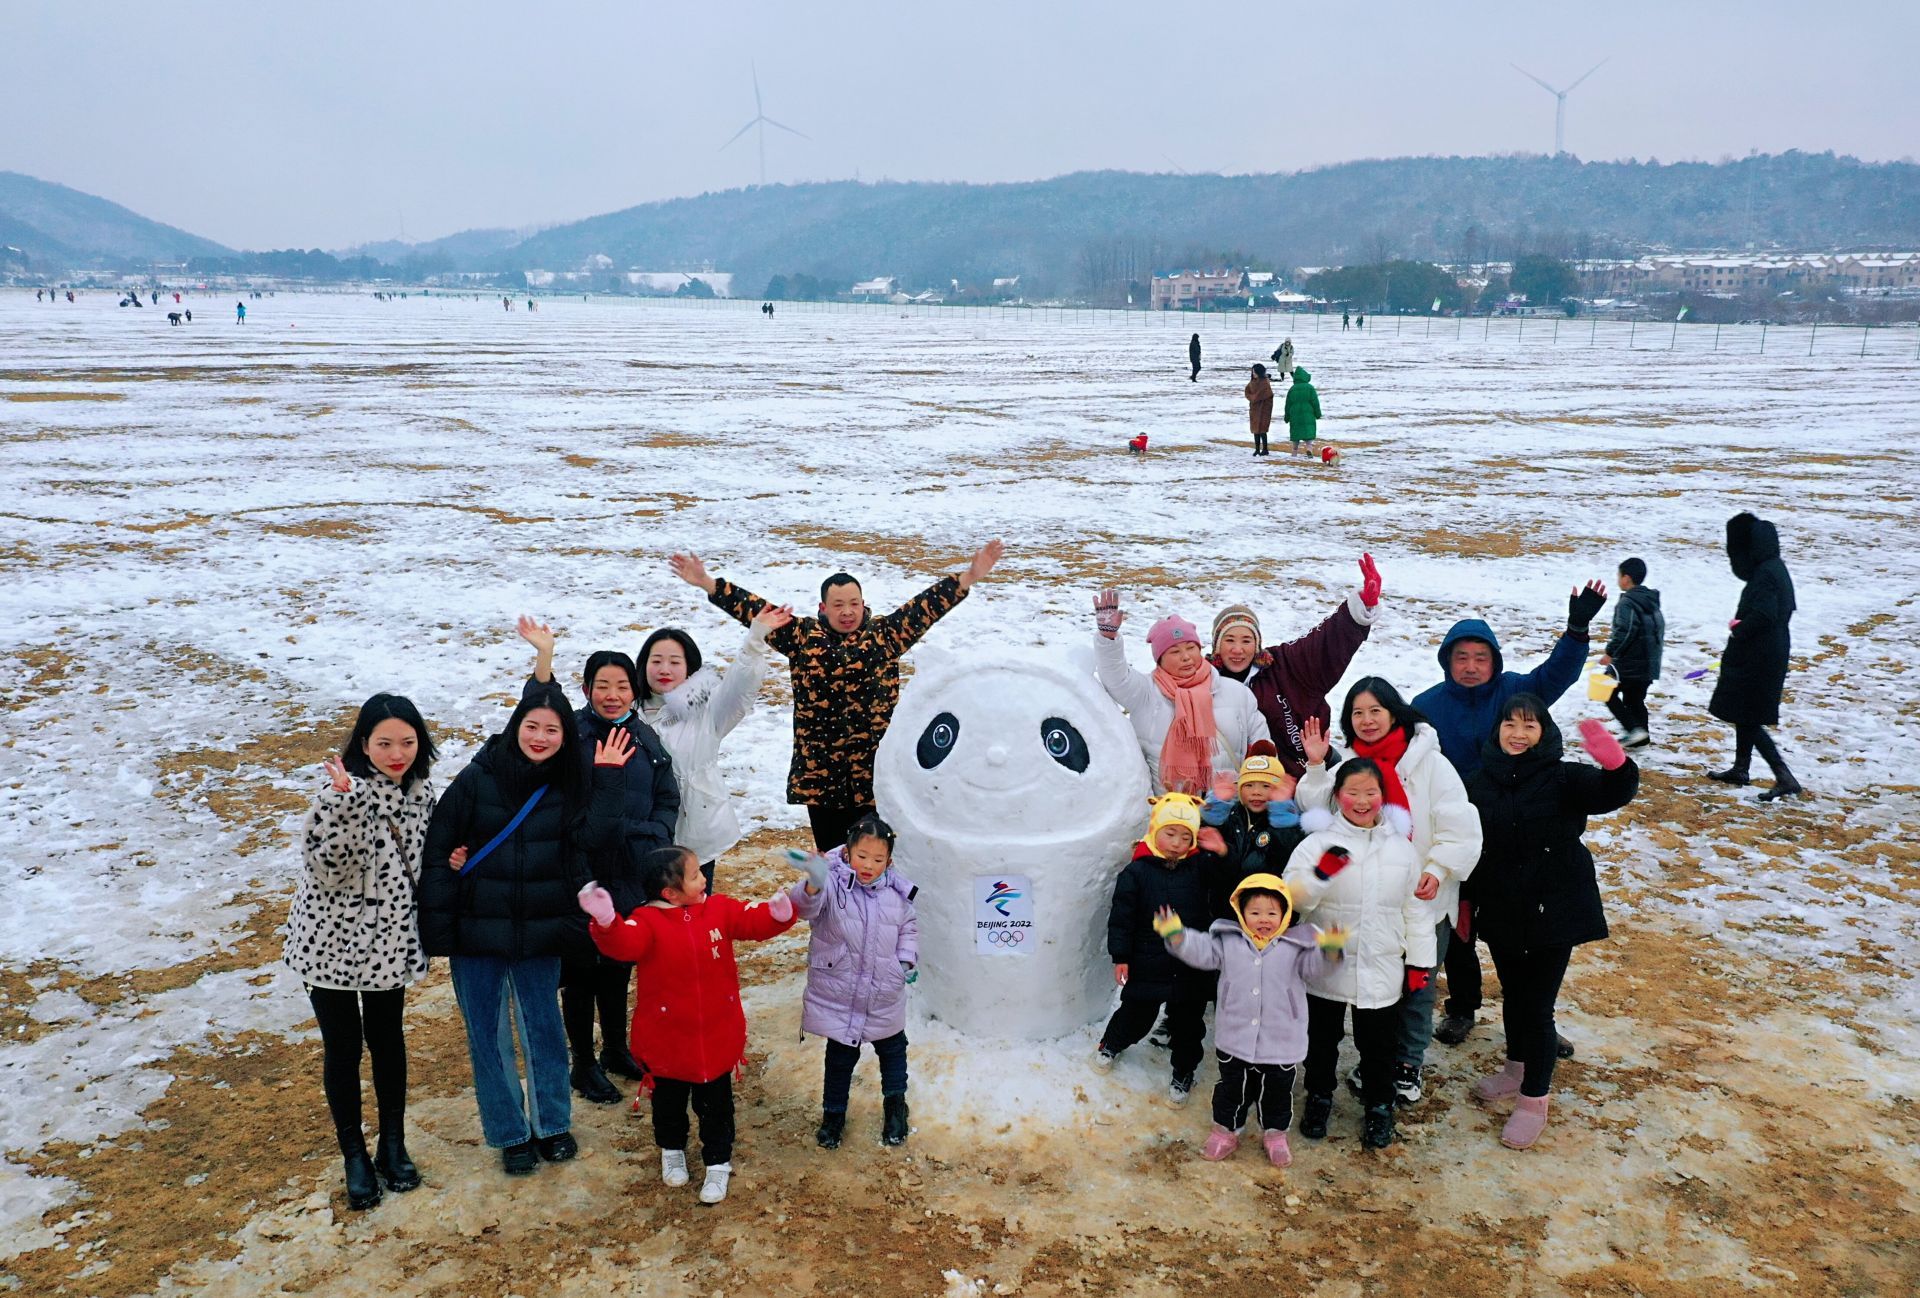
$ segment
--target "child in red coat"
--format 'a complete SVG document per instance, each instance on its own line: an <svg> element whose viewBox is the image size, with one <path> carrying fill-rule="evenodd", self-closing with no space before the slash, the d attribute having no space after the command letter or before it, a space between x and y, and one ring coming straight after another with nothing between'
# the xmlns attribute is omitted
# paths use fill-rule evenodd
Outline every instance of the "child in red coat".
<svg viewBox="0 0 1920 1298"><path fill-rule="evenodd" d="M649 900L624 918L617 914L609 894L595 882L580 892L580 905L592 919L590 935L607 957L636 965L636 999L630 1035L631 1054L653 1075L652 1118L655 1139L661 1150L663 1181L670 1186L687 1185L688 1102L699 1119L705 1177L699 1199L710 1206L726 1198L734 1133L733 1074L744 1058L747 1033L732 942L771 939L793 926L796 916L790 899L783 891L766 903L749 904L724 895L708 896L699 860L683 848L655 849L640 863L640 881Z"/></svg>

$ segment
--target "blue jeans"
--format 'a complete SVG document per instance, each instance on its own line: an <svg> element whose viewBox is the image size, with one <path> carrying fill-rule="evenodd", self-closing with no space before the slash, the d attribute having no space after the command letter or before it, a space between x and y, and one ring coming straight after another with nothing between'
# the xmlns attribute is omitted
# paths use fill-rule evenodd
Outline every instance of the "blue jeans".
<svg viewBox="0 0 1920 1298"><path fill-rule="evenodd" d="M562 961L556 957L511 960L499 957L454 955L449 960L454 989L466 1026L475 1092L487 1146L502 1148L569 1131L571 1098L567 1041L557 1000ZM532 1108L531 1126L514 1054L515 1020L529 1080Z"/></svg>

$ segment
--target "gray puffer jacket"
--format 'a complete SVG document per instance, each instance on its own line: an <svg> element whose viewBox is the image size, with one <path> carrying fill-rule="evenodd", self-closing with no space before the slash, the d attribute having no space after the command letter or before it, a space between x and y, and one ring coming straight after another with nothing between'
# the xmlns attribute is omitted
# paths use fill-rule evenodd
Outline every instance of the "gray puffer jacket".
<svg viewBox="0 0 1920 1298"><path fill-rule="evenodd" d="M1244 1062L1292 1067L1305 1059L1308 1043L1305 973L1324 964L1311 926L1300 925L1271 939L1264 948L1259 949L1237 921L1216 919L1203 934L1181 929L1168 939L1169 949L1179 960L1197 969L1220 971L1215 1019L1215 1044L1219 1050Z"/></svg>

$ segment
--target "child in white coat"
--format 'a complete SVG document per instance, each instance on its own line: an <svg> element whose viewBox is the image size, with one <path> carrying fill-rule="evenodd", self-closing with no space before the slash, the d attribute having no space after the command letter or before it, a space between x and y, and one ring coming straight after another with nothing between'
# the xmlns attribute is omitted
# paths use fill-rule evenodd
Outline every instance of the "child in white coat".
<svg viewBox="0 0 1920 1298"><path fill-rule="evenodd" d="M1338 1051L1351 1005L1366 1107L1363 1144L1377 1150L1394 1140L1392 1072L1400 1022L1398 1007L1403 990L1420 990L1430 982L1436 943L1427 905L1415 895L1422 865L1404 829L1387 821L1381 768L1362 756L1343 763L1333 779L1338 815L1316 808L1301 819L1310 836L1294 851L1284 877L1306 920L1321 928L1344 927L1349 931L1344 960L1309 976L1306 1099L1300 1133L1311 1139L1324 1138L1332 1106Z"/></svg>

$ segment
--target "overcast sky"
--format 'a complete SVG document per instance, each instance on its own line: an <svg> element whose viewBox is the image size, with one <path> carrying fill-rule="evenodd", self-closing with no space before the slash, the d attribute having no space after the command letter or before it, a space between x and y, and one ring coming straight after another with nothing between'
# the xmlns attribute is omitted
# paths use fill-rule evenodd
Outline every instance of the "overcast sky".
<svg viewBox="0 0 1920 1298"><path fill-rule="evenodd" d="M1554 98L1508 66L1513 62L1562 87L1604 57L1611 61L1568 98L1567 149L1585 158L1707 159L1797 148L1887 161L1920 151L1920 3L1637 3L1191 3L1187 0L761 4L564 0L331 0L313 4L10 0L1 8L0 167L62 182L235 247L340 246L405 234L416 241L476 226L542 226L657 199L752 184L759 176L753 136L720 147L754 112L749 64L756 61L767 114L812 138L767 131L768 180L847 179L1020 180L1085 169L1285 171L1361 157L1551 151Z"/></svg>

